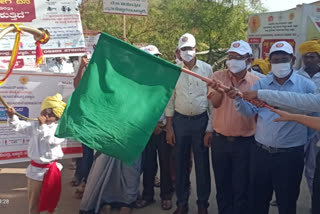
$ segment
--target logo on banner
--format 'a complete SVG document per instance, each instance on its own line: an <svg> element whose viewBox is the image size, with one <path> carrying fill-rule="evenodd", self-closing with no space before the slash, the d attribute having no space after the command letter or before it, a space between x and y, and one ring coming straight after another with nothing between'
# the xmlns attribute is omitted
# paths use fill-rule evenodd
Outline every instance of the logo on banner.
<svg viewBox="0 0 320 214"><path fill-rule="evenodd" d="M32 22L32 20L36 18L34 0L2 0L1 2L0 0L1 6L6 6L4 7L0 7L1 8L12 8L12 10L8 11L1 10L0 15L0 22L5 22L3 23L10 22Z"/></svg>
<svg viewBox="0 0 320 214"><path fill-rule="evenodd" d="M289 18L291 20L293 20L295 18L295 14L294 13L290 13Z"/></svg>
<svg viewBox="0 0 320 214"><path fill-rule="evenodd" d="M19 80L21 84L25 85L26 84L27 84L29 80L28 77L25 76L21 76Z"/></svg>
<svg viewBox="0 0 320 214"><path fill-rule="evenodd" d="M259 16L252 16L249 21L249 28L251 32L252 33L258 32L256 31L259 29L260 25L260 20Z"/></svg>

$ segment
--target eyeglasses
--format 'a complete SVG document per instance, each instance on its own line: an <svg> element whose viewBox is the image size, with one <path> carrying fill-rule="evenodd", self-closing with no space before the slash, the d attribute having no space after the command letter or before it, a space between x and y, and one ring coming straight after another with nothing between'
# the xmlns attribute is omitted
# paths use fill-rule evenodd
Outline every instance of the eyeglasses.
<svg viewBox="0 0 320 214"><path fill-rule="evenodd" d="M245 60L249 57L245 56L233 55L229 55L228 58L230 60L234 59L237 60Z"/></svg>
<svg viewBox="0 0 320 214"><path fill-rule="evenodd" d="M273 64L285 63L290 62L292 58L290 57L284 57L282 58L274 58L270 59L270 63Z"/></svg>
<svg viewBox="0 0 320 214"><path fill-rule="evenodd" d="M179 50L184 51L192 50L195 48L192 47L184 47Z"/></svg>

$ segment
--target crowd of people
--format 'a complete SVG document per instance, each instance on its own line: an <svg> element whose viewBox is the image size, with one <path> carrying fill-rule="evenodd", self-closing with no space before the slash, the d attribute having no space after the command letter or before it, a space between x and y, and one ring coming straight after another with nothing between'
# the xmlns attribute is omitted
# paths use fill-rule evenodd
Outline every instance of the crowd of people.
<svg viewBox="0 0 320 214"><path fill-rule="evenodd" d="M193 159L195 171L198 214L207 214L210 201L211 182L215 183L218 214L268 214L273 194L275 193L279 214L295 214L297 201L300 191L301 180L304 172L312 199L312 214L320 214L320 156L319 149L320 113L320 41L306 41L299 46L299 51L302 56L303 66L298 70L294 69L295 59L293 48L289 43L282 41L274 43L270 50L268 59L253 59L251 46L246 42L241 40L233 42L227 52L226 68L219 71L213 71L210 65L198 59L196 55L196 39L192 34L186 33L180 37L176 51L176 64L212 80L209 84L182 72L164 113L159 120L142 154L131 166L117 159L94 151L83 144L83 157L76 160L75 176L71 183L78 187L76 194L81 201L79 214L110 214L112 209L117 208L120 214L130 214L133 208L140 209L154 203L157 170L160 169L160 187L161 209L168 210L173 208L172 196L176 193L176 208L173 214L187 214L191 186L190 177ZM7 109L10 126L17 131L28 131L32 136L28 152L32 161L27 171L29 198L29 214L39 213L42 205L51 209L57 204L43 205L41 187L46 188L44 175L61 155L60 142L53 134L64 107L59 95L48 98L43 102L39 122L34 126L16 118L14 109ZM77 73L73 82L76 89L89 61L83 57L76 67ZM49 68L54 72L61 72L66 65L57 58ZM149 45L140 49L161 58L161 53L155 45ZM210 151L214 178L210 174ZM262 101L275 107L272 109L266 108ZM143 188L141 194L139 190L141 174Z"/></svg>

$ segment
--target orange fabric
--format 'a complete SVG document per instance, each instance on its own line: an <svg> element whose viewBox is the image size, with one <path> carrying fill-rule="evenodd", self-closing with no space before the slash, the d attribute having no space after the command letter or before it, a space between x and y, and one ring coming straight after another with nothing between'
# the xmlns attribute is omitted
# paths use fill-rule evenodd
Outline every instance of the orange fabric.
<svg viewBox="0 0 320 214"><path fill-rule="evenodd" d="M225 95L224 96L220 107L214 109L212 124L213 129L218 133L227 136L239 137L238 136L246 137L254 135L256 130L256 117L248 118L242 115L235 109L233 99L231 99ZM241 91L248 91L256 82L259 78L249 72L247 72L246 76L237 83L236 80L229 71L225 70L213 72L213 79L221 81L225 85L229 87L233 86L237 88ZM210 94L213 90L214 89L209 89Z"/></svg>
<svg viewBox="0 0 320 214"><path fill-rule="evenodd" d="M42 45L47 38L48 37L46 33L43 38L43 39L40 40L35 42L36 46L36 65L38 66L43 63L43 52L40 45L41 43Z"/></svg>

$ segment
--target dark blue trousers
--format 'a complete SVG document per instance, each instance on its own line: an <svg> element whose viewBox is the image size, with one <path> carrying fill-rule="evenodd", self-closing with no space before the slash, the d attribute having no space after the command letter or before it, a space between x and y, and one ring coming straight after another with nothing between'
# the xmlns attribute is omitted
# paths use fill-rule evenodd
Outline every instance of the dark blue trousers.
<svg viewBox="0 0 320 214"><path fill-rule="evenodd" d="M188 205L190 182L189 184L190 168L189 162L191 147L192 149L194 158L195 166L197 189L197 196L198 198L197 203L198 207L205 208L209 206L208 200L210 195L211 189L209 157L209 152L208 148L204 146L204 137L208 121L207 111L199 115L189 117L175 112L173 119L173 126L176 142L176 185L177 206L180 207Z"/></svg>

